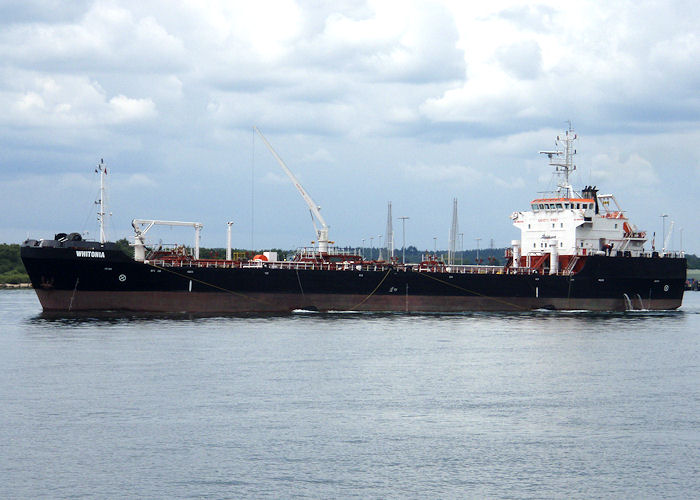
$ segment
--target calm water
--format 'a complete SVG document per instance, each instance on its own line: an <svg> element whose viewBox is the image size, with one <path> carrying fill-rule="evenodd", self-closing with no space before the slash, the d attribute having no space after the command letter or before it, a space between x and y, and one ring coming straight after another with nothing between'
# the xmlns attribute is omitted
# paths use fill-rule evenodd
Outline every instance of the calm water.
<svg viewBox="0 0 700 500"><path fill-rule="evenodd" d="M595 314L546 312L523 314L411 315L320 314L276 317L189 317L45 318L32 291L2 291L0 295L0 498L148 497L173 498L413 497L418 498L665 497L684 498L700 495L700 293L687 293L682 311L662 313Z"/></svg>

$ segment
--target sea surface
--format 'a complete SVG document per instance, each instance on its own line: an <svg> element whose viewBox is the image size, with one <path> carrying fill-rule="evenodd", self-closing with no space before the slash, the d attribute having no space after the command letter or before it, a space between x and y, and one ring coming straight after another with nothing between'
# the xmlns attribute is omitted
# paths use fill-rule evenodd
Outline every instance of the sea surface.
<svg viewBox="0 0 700 500"><path fill-rule="evenodd" d="M588 312L479 313L448 315L380 314L303 314L241 317L145 316L44 316L32 290L0 291L0 498L687 498L700 496L700 292L687 292L682 310L671 312L592 313Z"/></svg>

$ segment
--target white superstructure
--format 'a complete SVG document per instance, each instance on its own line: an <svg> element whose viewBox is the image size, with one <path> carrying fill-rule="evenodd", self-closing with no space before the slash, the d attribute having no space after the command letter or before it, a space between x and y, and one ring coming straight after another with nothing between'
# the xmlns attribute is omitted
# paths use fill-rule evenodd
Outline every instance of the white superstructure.
<svg viewBox="0 0 700 500"><path fill-rule="evenodd" d="M521 240L513 240L514 266L531 267L536 260L542 261L548 256L552 273L566 269L559 269L560 263L573 269L577 257L599 253L616 254L620 252L624 255L637 256L642 252L647 235L632 225L612 194L599 194L595 187L587 186L579 193L575 192L569 181L569 174L577 167L572 163L576 152L572 145L577 138L570 127L562 136L557 136L555 150L539 152L549 156L549 164L555 167L555 174L559 177L556 191L550 195L532 200L530 210L514 212L511 217L515 226L521 230Z"/></svg>

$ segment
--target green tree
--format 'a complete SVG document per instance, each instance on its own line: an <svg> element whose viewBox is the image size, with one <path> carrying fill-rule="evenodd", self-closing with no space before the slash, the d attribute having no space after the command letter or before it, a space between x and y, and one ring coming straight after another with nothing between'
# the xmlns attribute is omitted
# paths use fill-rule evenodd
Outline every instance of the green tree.
<svg viewBox="0 0 700 500"><path fill-rule="evenodd" d="M131 246L126 238L122 238L118 240L115 243L120 250L126 254L133 258L134 256L134 250L133 246Z"/></svg>
<svg viewBox="0 0 700 500"><path fill-rule="evenodd" d="M21 261L20 254L19 245L15 244L0 244L0 283L25 283L29 282L29 278Z"/></svg>

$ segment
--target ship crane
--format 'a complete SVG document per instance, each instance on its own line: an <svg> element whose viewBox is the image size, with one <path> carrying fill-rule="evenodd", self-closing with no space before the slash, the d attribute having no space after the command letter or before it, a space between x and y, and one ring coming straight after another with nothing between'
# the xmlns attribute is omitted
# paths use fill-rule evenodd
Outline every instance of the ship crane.
<svg viewBox="0 0 700 500"><path fill-rule="evenodd" d="M257 127L253 128L259 135L268 149L280 165L301 195L308 207L312 216L312 220L317 237L318 249L319 253L327 253L329 248L329 242L328 238L329 228L320 212L320 207L312 199L294 175ZM321 225L319 230L316 221Z"/></svg>
<svg viewBox="0 0 700 500"><path fill-rule="evenodd" d="M196 222L173 221L157 220L133 219L132 226L135 232L134 241L134 248L135 260L141 262L145 261L145 234L155 225L178 226L186 226L195 228L195 236L194 259L199 260L200 239L201 229L203 228L203 224Z"/></svg>

